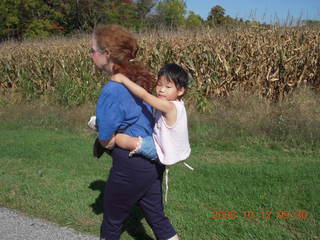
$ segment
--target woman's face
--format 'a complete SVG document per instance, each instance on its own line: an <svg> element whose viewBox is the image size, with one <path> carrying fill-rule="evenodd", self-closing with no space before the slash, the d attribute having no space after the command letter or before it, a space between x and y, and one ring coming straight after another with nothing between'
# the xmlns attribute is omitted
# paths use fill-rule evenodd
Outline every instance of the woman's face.
<svg viewBox="0 0 320 240"><path fill-rule="evenodd" d="M92 45L91 54L90 56L93 61L95 65L98 69L106 71L110 73L112 73L112 70L113 64L110 60L110 54L108 50L100 51L97 45L97 42L95 38L92 38Z"/></svg>

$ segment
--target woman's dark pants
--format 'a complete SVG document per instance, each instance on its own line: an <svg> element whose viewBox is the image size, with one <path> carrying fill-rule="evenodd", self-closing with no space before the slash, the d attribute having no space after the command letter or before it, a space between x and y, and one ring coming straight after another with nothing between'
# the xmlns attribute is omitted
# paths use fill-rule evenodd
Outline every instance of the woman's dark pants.
<svg viewBox="0 0 320 240"><path fill-rule="evenodd" d="M119 240L122 232L123 223L128 216L135 203L140 206L148 223L151 227L157 239L165 240L173 237L176 233L173 227L164 213L161 182L164 170L164 166L160 164L150 161L140 156L128 157L129 151L118 148L115 148L112 152L113 164L107 180L104 195L104 208L103 221L101 227L101 238L108 240Z"/></svg>

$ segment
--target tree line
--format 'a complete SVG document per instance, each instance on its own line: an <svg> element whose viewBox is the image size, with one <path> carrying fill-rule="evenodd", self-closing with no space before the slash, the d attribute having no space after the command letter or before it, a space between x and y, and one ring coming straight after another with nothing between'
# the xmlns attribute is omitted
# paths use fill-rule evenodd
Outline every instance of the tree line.
<svg viewBox="0 0 320 240"><path fill-rule="evenodd" d="M260 24L256 22L243 21L242 19L235 19L225 15L225 9L219 5L213 6L208 14L207 19L203 19L198 15L192 11L187 11L187 6L185 0L66 0L62 1L58 0L1 0L0 5L0 40L14 39L18 40L40 38L56 35L66 35L78 32L91 32L97 24L118 24L135 31L144 31L149 29L162 28L168 28L172 29L181 28L190 28L213 27L225 25L254 24Z"/></svg>

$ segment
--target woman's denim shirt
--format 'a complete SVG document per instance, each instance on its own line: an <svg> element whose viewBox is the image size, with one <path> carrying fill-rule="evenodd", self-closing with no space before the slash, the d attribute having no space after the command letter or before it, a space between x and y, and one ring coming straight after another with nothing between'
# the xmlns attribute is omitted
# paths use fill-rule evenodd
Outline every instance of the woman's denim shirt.
<svg viewBox="0 0 320 240"><path fill-rule="evenodd" d="M119 132L124 133L130 136L137 137L139 136L144 137L150 135L152 135L154 123L151 106L135 96L122 84L110 80L103 88L100 96L96 105L96 110L98 130L98 135L100 140L109 140L114 134Z"/></svg>

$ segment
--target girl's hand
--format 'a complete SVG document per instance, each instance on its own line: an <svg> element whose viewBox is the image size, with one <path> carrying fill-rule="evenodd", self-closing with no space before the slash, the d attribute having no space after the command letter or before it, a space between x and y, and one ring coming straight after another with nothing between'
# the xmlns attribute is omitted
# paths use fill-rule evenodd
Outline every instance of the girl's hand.
<svg viewBox="0 0 320 240"><path fill-rule="evenodd" d="M124 75L120 73L116 73L118 74L112 75L111 80L115 81L116 82L123 83L123 81L126 81L124 80L128 78Z"/></svg>

